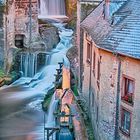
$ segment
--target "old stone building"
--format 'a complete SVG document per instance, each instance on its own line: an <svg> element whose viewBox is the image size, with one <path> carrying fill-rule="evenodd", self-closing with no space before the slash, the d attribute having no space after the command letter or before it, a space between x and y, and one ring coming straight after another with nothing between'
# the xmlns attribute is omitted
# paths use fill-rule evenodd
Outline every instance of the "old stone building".
<svg viewBox="0 0 140 140"><path fill-rule="evenodd" d="M27 44L31 41L32 42L34 41L38 34L38 1L36 0L31 0L31 2L26 0L20 0L22 1L15 0L15 32L16 36L14 37L16 37L20 35L24 35L22 36L26 38L24 38Z"/></svg>
<svg viewBox="0 0 140 140"><path fill-rule="evenodd" d="M29 48L33 46L32 43L35 42L38 36L38 1L36 0L26 1L28 0L7 0L5 4L6 6L5 5L4 24L4 33L5 43L4 47L5 57L5 68L7 71L7 73L10 69L11 64L13 59L14 53L16 49L16 47L19 48Z"/></svg>
<svg viewBox="0 0 140 140"><path fill-rule="evenodd" d="M94 129L95 138L98 140L136 140L140 138L140 110L139 106L140 102L140 87L139 89L140 81L140 48L140 15L139 17L140 9L140 1L138 0L110 1L104 1L92 12L87 17L81 24L82 29L84 33L83 38L83 63L82 86L82 91L81 96L85 98L88 106L92 124Z"/></svg>
<svg viewBox="0 0 140 140"><path fill-rule="evenodd" d="M37 37L38 33L38 1L36 0L32 0L31 2L26 0L19 0L21 1L15 0L10 0L12 1L7 1L6 5L8 6L7 11L5 17L6 23L5 23L7 41L7 47L13 47L17 46L23 48L21 47L25 47L24 46L28 48L29 46L29 42L33 42L33 40Z"/></svg>

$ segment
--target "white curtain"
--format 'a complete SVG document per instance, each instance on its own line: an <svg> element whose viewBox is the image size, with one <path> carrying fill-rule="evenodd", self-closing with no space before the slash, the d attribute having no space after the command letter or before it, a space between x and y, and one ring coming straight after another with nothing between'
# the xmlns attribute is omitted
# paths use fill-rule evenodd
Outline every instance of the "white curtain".
<svg viewBox="0 0 140 140"><path fill-rule="evenodd" d="M132 94L134 91L134 82L130 80L128 82L128 88L127 92L128 94Z"/></svg>

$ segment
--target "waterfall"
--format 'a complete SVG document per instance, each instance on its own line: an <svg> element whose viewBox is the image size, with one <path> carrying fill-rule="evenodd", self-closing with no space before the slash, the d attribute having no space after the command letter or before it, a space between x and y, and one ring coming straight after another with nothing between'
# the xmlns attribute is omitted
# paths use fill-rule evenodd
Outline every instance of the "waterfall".
<svg viewBox="0 0 140 140"><path fill-rule="evenodd" d="M45 0L41 0L40 5L40 14L43 15L47 15L48 11L47 8L47 4Z"/></svg>
<svg viewBox="0 0 140 140"><path fill-rule="evenodd" d="M22 53L21 56L21 60L20 71L24 72L23 73L23 76L26 77L33 77L34 75L37 71L37 54L33 53L26 52L28 53Z"/></svg>
<svg viewBox="0 0 140 140"><path fill-rule="evenodd" d="M59 15L65 15L65 1L63 0L41 0L40 3L40 15L43 16L53 16L56 15L54 16Z"/></svg>
<svg viewBox="0 0 140 140"><path fill-rule="evenodd" d="M54 114L53 114L56 109L58 102L59 101L55 99L55 94L54 94L51 101L48 112L48 116L47 121L46 123L48 127L52 127L55 126L55 118Z"/></svg>
<svg viewBox="0 0 140 140"><path fill-rule="evenodd" d="M50 63L50 61L51 55L46 55L46 60L45 65L49 65Z"/></svg>

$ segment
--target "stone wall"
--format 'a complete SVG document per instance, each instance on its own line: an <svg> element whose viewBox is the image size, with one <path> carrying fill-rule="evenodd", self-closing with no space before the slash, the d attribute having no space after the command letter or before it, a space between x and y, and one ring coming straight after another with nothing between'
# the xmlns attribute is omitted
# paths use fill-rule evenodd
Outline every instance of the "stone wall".
<svg viewBox="0 0 140 140"><path fill-rule="evenodd" d="M23 35L25 36L24 40L24 44L27 48L29 47L30 31L30 26L31 28L31 41L33 42L38 35L38 1L36 0L32 0L31 11L32 18L31 19L31 25L30 22L30 16L29 5L29 1L25 0L10 0L12 1L8 1L7 6L8 6L7 11L5 17L6 17L5 22L5 32L7 39L6 38L7 44L7 49L16 47L15 46L15 36L18 35Z"/></svg>
<svg viewBox="0 0 140 140"><path fill-rule="evenodd" d="M3 64L4 62L3 63L4 57L4 36L3 23L3 19L4 7L2 3L0 3L0 68L4 67L3 66Z"/></svg>
<svg viewBox="0 0 140 140"><path fill-rule="evenodd" d="M38 35L38 1L36 0L31 0L31 14L30 11L30 1L28 0L15 0L15 17L16 15L15 20L15 34L21 34L25 35L25 44L27 48L28 46L29 48L28 43L30 43L30 29L31 31L31 42L33 42ZM30 13L32 17L31 20L31 24L30 21Z"/></svg>
<svg viewBox="0 0 140 140"><path fill-rule="evenodd" d="M12 1L8 3L7 15L6 13L5 18L5 30L6 42L5 40L6 44L6 49L8 54L8 50L11 48L14 48L15 46L15 41L14 43L15 37L15 23L14 25L15 17L15 6L14 1Z"/></svg>
<svg viewBox="0 0 140 140"><path fill-rule="evenodd" d="M120 105L120 111L121 109L121 108L125 108L127 110L131 113L131 121L130 132L130 136L126 135L120 131L120 134L121 140L136 140L140 138L140 108L139 104L140 105L140 76L139 78L140 70L140 60L133 59L128 57L122 57L121 60L122 60L121 63L122 61L121 74L123 78L124 74L125 76L129 76L128 77L133 79L135 83L134 84L135 88L134 86L134 104L132 105L129 104L124 102L121 100ZM122 79L121 80L121 92L122 90ZM121 116L121 111L120 114Z"/></svg>
<svg viewBox="0 0 140 140"><path fill-rule="evenodd" d="M42 39L42 40L45 44L46 51L47 49L48 51L54 48L55 48L59 41L59 37L57 28L50 24L46 24L48 23L44 24L40 24L39 27L40 25L39 29L40 35Z"/></svg>
<svg viewBox="0 0 140 140"><path fill-rule="evenodd" d="M7 72L7 74L10 70L13 60L14 54L15 56L15 51L17 50L15 42L15 37L18 35L22 35L23 37L23 45L19 47L23 48L26 47L24 48L34 47L32 44L33 42L38 41L38 2L37 0L32 0L31 9L31 13L30 12L29 7L30 1L26 0L8 0L6 4L7 4L5 10L6 11L4 17L4 25L5 43L5 64L5 68ZM31 19L30 17L30 13L31 15ZM31 34L31 38L30 37ZM31 33L30 32L31 30Z"/></svg>

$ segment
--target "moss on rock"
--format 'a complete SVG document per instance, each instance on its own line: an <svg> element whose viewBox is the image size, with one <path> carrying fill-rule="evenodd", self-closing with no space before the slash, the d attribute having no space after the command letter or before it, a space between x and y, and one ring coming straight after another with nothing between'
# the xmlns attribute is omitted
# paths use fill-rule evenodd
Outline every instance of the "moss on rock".
<svg viewBox="0 0 140 140"><path fill-rule="evenodd" d="M54 88L53 88L49 90L45 96L43 102L42 103L42 107L43 111L47 111L49 107L54 91Z"/></svg>

